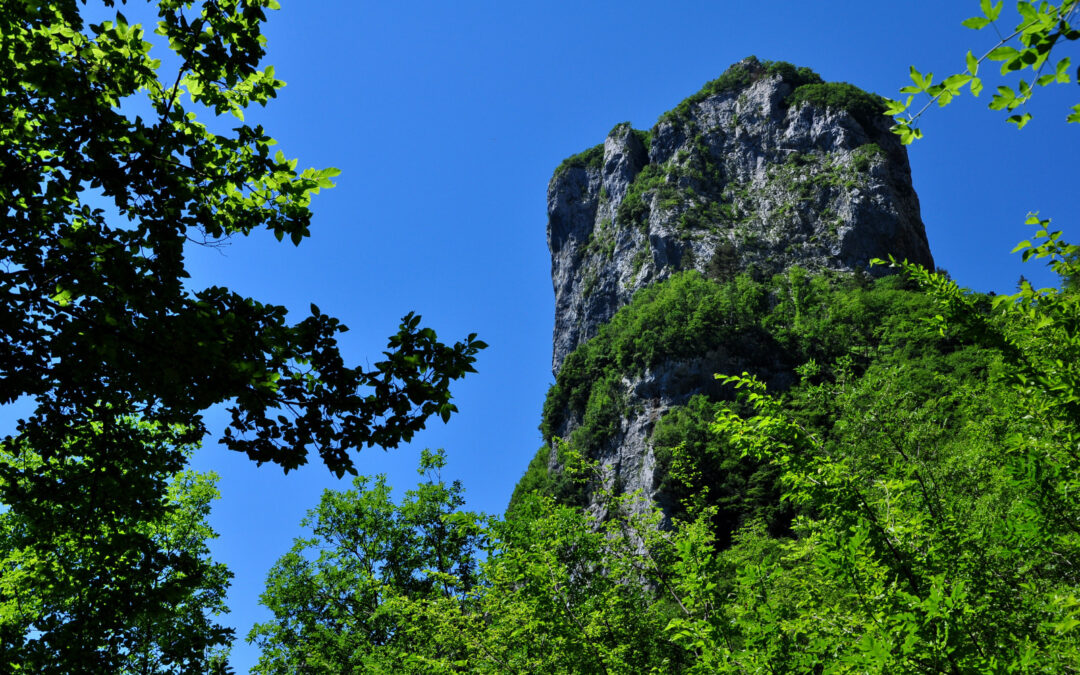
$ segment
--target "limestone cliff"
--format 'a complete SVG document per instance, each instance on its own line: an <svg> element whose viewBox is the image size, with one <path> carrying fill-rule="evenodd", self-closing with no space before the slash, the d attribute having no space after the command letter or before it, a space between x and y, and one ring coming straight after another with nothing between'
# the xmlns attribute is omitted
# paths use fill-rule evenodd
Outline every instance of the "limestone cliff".
<svg viewBox="0 0 1080 675"><path fill-rule="evenodd" d="M595 335L637 292L687 268L713 279L727 280L742 272L763 279L797 265L805 270L883 273L869 266L870 258L893 256L933 267L904 146L889 131L890 120L881 114L881 99L847 84L824 83L814 72L782 63L762 63L751 57L737 64L667 114L648 132L617 124L602 144L565 160L548 185L548 231L555 299L553 370L558 374L569 354ZM639 489L663 504L650 436L657 419L695 394L720 395L712 375L750 370L781 389L790 382L795 364L760 341L740 338L603 381L618 414L585 452L599 462L605 483L630 491ZM593 406L595 384L577 384L575 393L561 392L558 379L545 407L545 437L571 438L587 418L585 399ZM555 476L560 471L554 449L549 446L538 453L529 472Z"/></svg>
<svg viewBox="0 0 1080 675"><path fill-rule="evenodd" d="M763 64L752 58L736 64L720 78L661 118L650 132L635 131L627 124L616 125L603 144L563 162L548 185L548 237L556 302L553 367L556 372L567 354L588 338L639 290L681 269L695 268L715 278L741 271L767 275L797 264L810 270L866 270L870 258L892 255L933 267L905 149L888 129L890 120L874 110L876 98L847 85L825 84L812 72L782 64Z"/></svg>

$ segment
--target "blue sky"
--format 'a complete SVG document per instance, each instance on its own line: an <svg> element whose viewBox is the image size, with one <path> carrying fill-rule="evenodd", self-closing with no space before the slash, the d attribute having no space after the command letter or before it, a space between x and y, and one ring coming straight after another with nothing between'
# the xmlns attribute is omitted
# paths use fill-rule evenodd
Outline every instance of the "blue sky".
<svg viewBox="0 0 1080 675"><path fill-rule="evenodd" d="M454 388L460 412L449 424L435 423L410 445L390 452L368 449L357 458L361 473L386 473L399 493L416 483L415 467L422 447L445 447L449 461L444 477L463 480L470 508L499 513L541 440L537 427L550 373L553 301L545 236L547 180L561 159L600 142L618 121L649 129L657 117L747 54L809 66L825 77L895 97L912 63L941 77L962 67L967 48L982 53L995 38L960 27L960 21L977 13L978 2L666 2L364 2L336 0L284 0L267 25L268 62L288 85L268 108L250 112L247 120L260 122L302 166L341 168L337 187L316 197L312 237L296 248L260 231L221 250L193 249L190 258L194 286L222 284L266 302L286 305L301 319L312 301L350 326L343 349L354 362L374 362L403 314L414 310L447 341L475 332L491 345L478 360L477 371ZM933 255L961 284L983 291L1011 292L1020 274L1045 284L1052 279L1034 264L1023 266L1010 249L1030 234L1022 223L1028 210L1039 210L1076 241L1075 175L1070 160L1078 156L1080 128L1064 123L1067 108L1080 99L1080 90L1074 85L1039 92L1034 121L1019 133L999 113L986 110L989 94L928 113L923 124L927 137L911 148L913 174ZM326 487L347 487L317 464L287 475L219 448L210 437L194 461L197 469L218 471L223 498L214 506L215 555L237 574L229 598L239 637L267 614L256 603L269 568L300 533L299 521ZM233 650L233 666L242 673L255 663L258 653L241 639ZM225 415L211 410L207 418L218 433Z"/></svg>

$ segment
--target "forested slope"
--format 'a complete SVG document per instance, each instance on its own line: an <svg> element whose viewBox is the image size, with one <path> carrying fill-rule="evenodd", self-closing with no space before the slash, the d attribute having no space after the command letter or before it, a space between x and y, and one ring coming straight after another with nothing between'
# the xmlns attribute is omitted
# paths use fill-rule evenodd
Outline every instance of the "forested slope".
<svg viewBox="0 0 1080 675"><path fill-rule="evenodd" d="M934 302L901 275L873 279L864 274L809 275L798 266L765 282L741 276L722 284L690 271L641 292L591 339L568 356L546 400L541 428L549 442L569 415L581 421L564 440L569 449L595 459L618 434L631 402L623 382L641 380L642 373L672 370L692 360L699 371L702 357L721 374L751 372L785 395L786 406L825 438L841 423L837 410L825 410L808 393L823 382L888 374L912 406L930 405L942 389L986 385L993 354L934 334L924 323L936 314ZM726 536L763 508L773 531L782 530L790 509L780 508L776 472L764 470L709 430L720 407L735 400L735 388L715 381L713 372L695 372L693 387L672 387L681 400L656 419L647 438L653 458L654 493L668 514L684 513L683 500L706 492L705 502L728 505L719 514ZM563 503L585 506L595 484L569 480L559 466L549 467L547 445L538 452L510 501L512 510L529 491L550 494ZM947 428L958 423L956 412L946 404L939 413ZM936 386L906 387L906 379L916 384L928 377L940 379ZM680 476L671 474L676 458Z"/></svg>
<svg viewBox="0 0 1080 675"><path fill-rule="evenodd" d="M1076 480L1078 430L1075 388L1047 349L1077 356L1077 294L1024 288L1017 297L1001 299L963 292L946 279L909 266L903 274L876 279L847 275L809 276L797 269L764 283L742 277L720 284L689 271L643 293L569 358L548 398L584 410L576 435L561 445L560 472L549 472L540 455L527 472L504 519L464 511L462 487L441 482L442 455L428 455L421 468L428 478L396 505L385 486L359 482L353 493L326 496L309 523L318 537L302 542L273 570L266 597L277 618L251 633L264 648L264 673L311 661L310 646L329 663L351 663L373 672L791 672L1066 672L1080 661L1074 629L1080 624ZM640 494L604 488L602 466L587 454L620 412L604 388L609 376L650 366L711 339L743 344L739 358L775 354L768 376L787 385L771 394L753 375L722 379L718 388L696 394L658 419L652 433L665 511ZM365 611L356 589L364 588L377 611ZM733 299L746 311L729 313Z"/></svg>

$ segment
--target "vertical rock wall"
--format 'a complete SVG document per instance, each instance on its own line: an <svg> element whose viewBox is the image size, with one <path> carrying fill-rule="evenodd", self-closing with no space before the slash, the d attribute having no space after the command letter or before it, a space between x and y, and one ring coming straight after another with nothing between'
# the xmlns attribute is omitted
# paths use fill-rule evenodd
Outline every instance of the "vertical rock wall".
<svg viewBox="0 0 1080 675"><path fill-rule="evenodd" d="M553 365L556 372L567 354L594 334L636 291L681 269L694 268L715 277L742 271L769 275L797 264L812 271L868 269L870 258L893 256L933 266L905 149L888 129L889 119L883 116L860 120L848 110L809 103L792 104L793 84L754 61L744 61L732 68L746 68L755 79L745 87L708 96L666 116L648 133L632 130L626 123L615 127L601 146L568 161L555 173L548 186L548 237L556 302Z"/></svg>
<svg viewBox="0 0 1080 675"><path fill-rule="evenodd" d="M880 99L848 85L826 85L813 72L783 64L763 64L752 58L732 66L727 73L662 117L649 133L635 130L625 123L615 127L602 144L564 161L548 184L548 234L556 308L553 347L553 371L557 374L568 354L593 336L639 290L684 269L693 269L721 281L743 272L763 278L796 265L811 271L883 271L869 266L871 258L893 256L933 267L905 149L888 129L890 121L880 113ZM639 489L663 504L665 496L656 494L655 458L648 442L654 423L668 410L698 393L717 393L713 373L754 371L782 388L795 365L751 345L734 345L685 361L669 363L621 380L626 412L614 434L588 454L599 462L607 483L629 491ZM582 421L568 411L551 435L567 438ZM555 450L549 454L549 470L558 471Z"/></svg>

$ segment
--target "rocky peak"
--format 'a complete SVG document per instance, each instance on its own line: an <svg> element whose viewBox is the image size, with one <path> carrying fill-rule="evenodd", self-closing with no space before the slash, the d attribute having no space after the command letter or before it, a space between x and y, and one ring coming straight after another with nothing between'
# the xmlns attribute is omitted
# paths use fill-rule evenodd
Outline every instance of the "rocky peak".
<svg viewBox="0 0 1080 675"><path fill-rule="evenodd" d="M760 62L752 57L738 63L662 117L650 131L633 130L629 123L618 124L601 144L563 161L548 185L548 237L556 302L553 368L556 373L569 352L588 339L642 288L690 267L712 278L727 279L740 272L766 276L797 265L812 271L869 269L869 259L890 255L933 266L905 149L891 132L879 98L844 83L825 83L812 71L782 63Z"/></svg>

